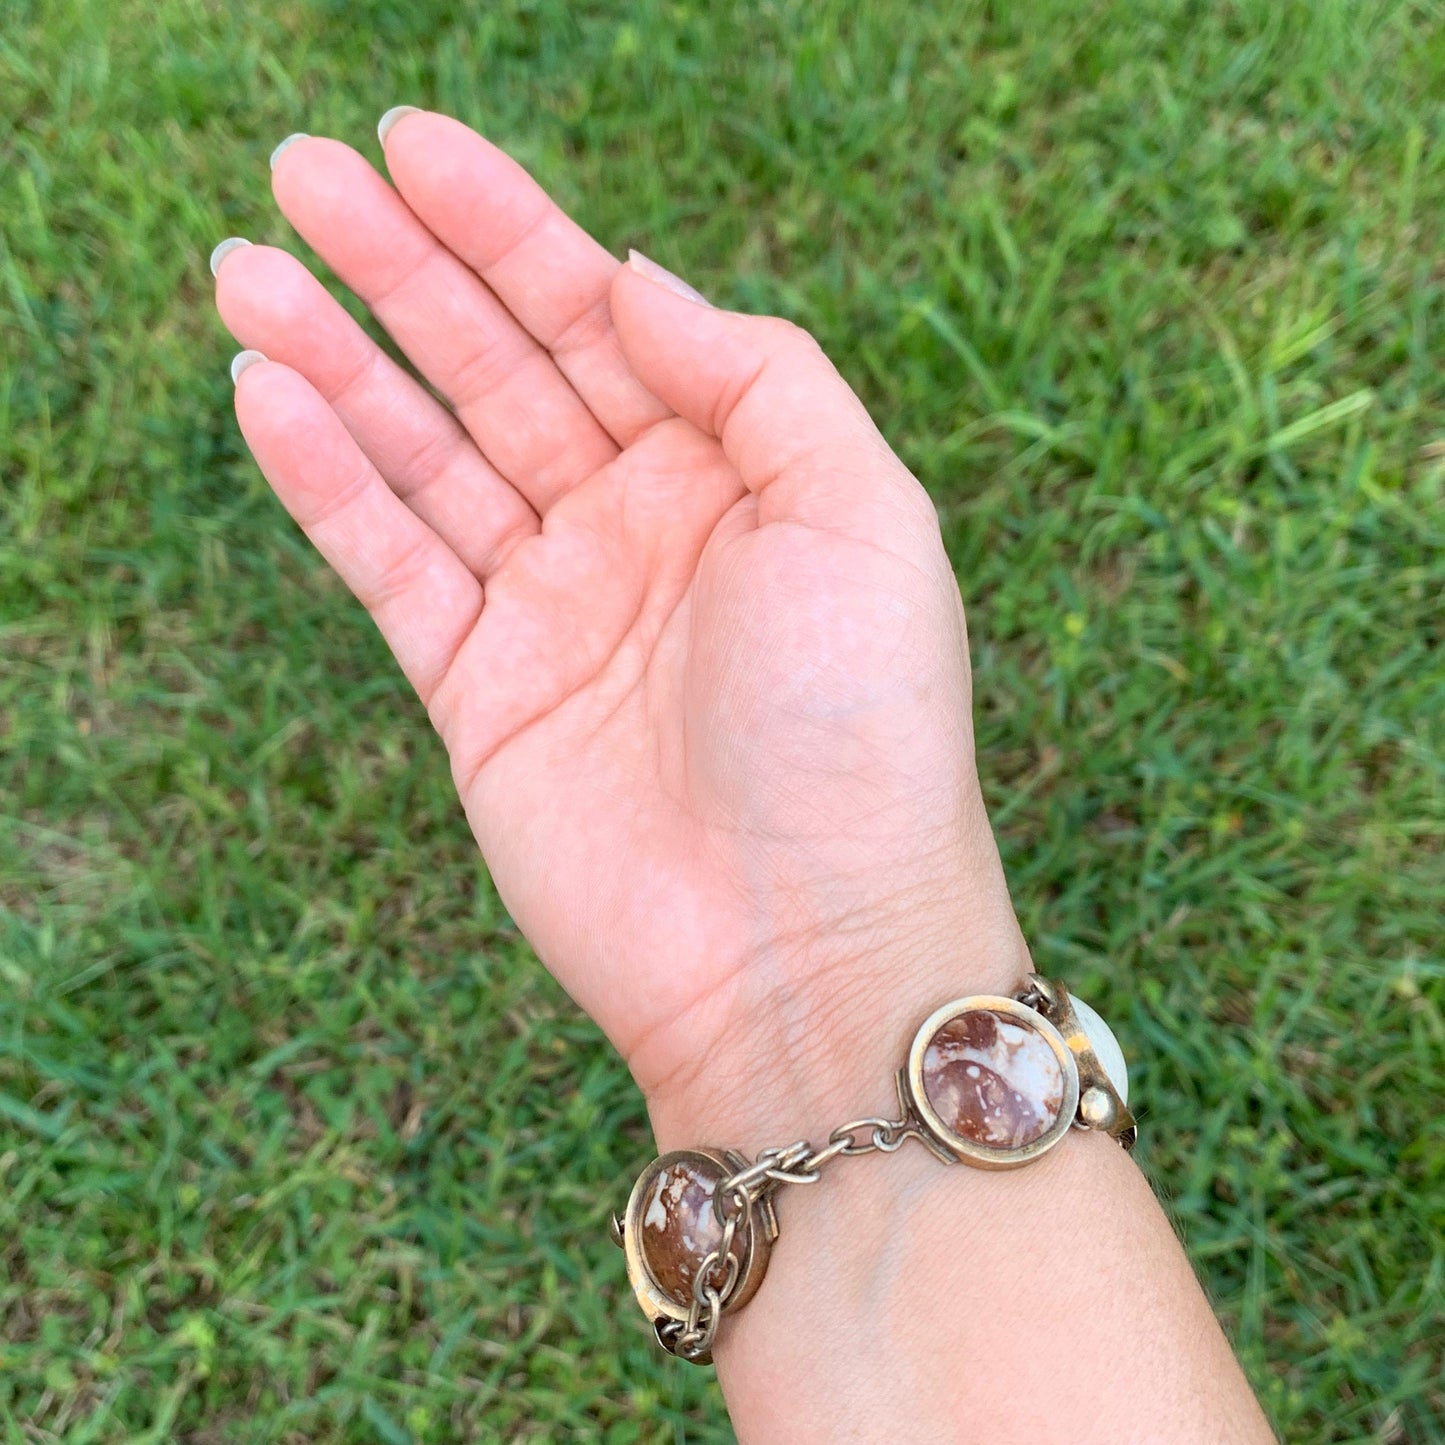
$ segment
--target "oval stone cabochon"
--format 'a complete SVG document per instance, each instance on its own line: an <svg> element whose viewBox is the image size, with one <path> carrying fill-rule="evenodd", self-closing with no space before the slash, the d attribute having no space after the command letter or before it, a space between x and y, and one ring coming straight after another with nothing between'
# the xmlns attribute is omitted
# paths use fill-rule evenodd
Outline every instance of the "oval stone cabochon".
<svg viewBox="0 0 1445 1445"><path fill-rule="evenodd" d="M722 1172L709 1169L700 1161L679 1160L658 1172L649 1191L641 1218L640 1250L656 1283L674 1300L685 1305L690 1300L693 1279L705 1256L721 1244L722 1230L712 1204L715 1187L720 1181ZM741 1235L731 1251L741 1257Z"/></svg>
<svg viewBox="0 0 1445 1445"><path fill-rule="evenodd" d="M927 1044L922 1063L922 1084L929 1103L946 1127L958 1137L987 1148L1010 1149L1028 1145L1043 1136L1058 1121L1065 1090L1065 1073L1049 1042L1035 1030L1008 1017L977 1008L952 1017L939 1027Z"/></svg>

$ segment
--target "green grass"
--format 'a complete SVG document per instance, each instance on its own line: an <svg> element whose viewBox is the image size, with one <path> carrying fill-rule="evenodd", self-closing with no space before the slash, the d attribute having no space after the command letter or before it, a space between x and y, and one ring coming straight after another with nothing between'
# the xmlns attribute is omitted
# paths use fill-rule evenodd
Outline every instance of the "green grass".
<svg viewBox="0 0 1445 1445"><path fill-rule="evenodd" d="M227 233L297 245L270 205L265 156L292 129L338 134L375 153L374 118L401 100L449 109L512 148L615 250L636 243L729 305L786 312L817 332L937 499L973 623L982 765L1021 913L1037 952L1118 1021L1145 1105L1142 1151L1270 1413L1291 1442L1445 1441L1445 965L1441 956L1445 382L1442 378L1445 16L1439 3L1134 0L987 5L413 0L234 6L188 0L11 0L0 24L0 316L0 1417L4 1442L366 1442L730 1439L713 1382L653 1352L603 1225L650 1146L641 1102L606 1046L539 969L490 889L456 804L441 749L366 621L283 518L239 445L205 255Z"/></svg>

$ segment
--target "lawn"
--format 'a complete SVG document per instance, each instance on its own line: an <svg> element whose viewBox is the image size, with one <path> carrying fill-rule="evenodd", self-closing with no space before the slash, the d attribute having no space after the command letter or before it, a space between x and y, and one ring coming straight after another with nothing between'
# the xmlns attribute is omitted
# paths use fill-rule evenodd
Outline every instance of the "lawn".
<svg viewBox="0 0 1445 1445"><path fill-rule="evenodd" d="M651 1146L640 1098L598 1034L539 968L491 888L455 801L442 750L368 622L275 505L238 439L206 254L229 233L301 248L270 203L266 155L291 130L344 136L376 158L375 117L403 100L452 111L514 151L616 252L636 244L728 306L786 313L817 333L937 501L972 623L984 783L1035 956L1115 1019L1145 1104L1140 1151L1278 1428L1291 1443L1445 1441L1445 965L1441 955L1445 347L1445 11L1436 0L1035 0L1029 4L502 0L261 0L7 0L0 37L0 1421L10 1442L722 1441L731 1438L712 1378L656 1354L604 1225Z"/></svg>

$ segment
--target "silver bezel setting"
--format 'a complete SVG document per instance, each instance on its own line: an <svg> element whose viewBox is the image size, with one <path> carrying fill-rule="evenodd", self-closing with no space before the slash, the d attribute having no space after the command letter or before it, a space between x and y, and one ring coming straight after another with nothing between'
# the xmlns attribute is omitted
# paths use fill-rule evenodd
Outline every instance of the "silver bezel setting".
<svg viewBox="0 0 1445 1445"><path fill-rule="evenodd" d="M951 1157L975 1167L1004 1171L1030 1163L1054 1147L1068 1132L1075 1120L1079 1104L1079 1074L1075 1056L1057 1028L1042 1014L1015 999L1001 995L974 995L955 1000L932 1012L916 1032L908 1057L906 1088L913 1113L929 1136ZM979 1011L992 1013L1033 1031L1048 1044L1063 1074L1063 1094L1057 1118L1045 1133L1027 1144L1010 1148L986 1146L956 1133L939 1115L927 1096L923 1078L924 1058L933 1037L946 1023L964 1014Z"/></svg>
<svg viewBox="0 0 1445 1445"><path fill-rule="evenodd" d="M613 1230L624 1251L629 1282L645 1315L655 1325L661 1320L687 1320L691 1301L677 1299L656 1280L647 1261L643 1244L643 1218L651 1185L657 1175L682 1161L720 1182L748 1162L740 1154L730 1150L699 1148L672 1151L653 1160L636 1180L624 1214ZM747 1227L738 1235L740 1283L724 1308L724 1314L741 1307L755 1293L765 1274L772 1241L777 1237L776 1220L769 1200L766 1209L759 1212L758 1228Z"/></svg>

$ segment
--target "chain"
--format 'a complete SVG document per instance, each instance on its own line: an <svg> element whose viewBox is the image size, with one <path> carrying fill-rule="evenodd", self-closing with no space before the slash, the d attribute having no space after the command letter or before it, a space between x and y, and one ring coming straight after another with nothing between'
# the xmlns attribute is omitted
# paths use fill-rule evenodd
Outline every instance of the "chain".
<svg viewBox="0 0 1445 1445"><path fill-rule="evenodd" d="M692 1279L686 1315L681 1319L648 1311L661 1345L673 1354L700 1363L709 1363L721 1316L730 1304L744 1302L760 1278L755 1251L760 1232L764 1250L779 1234L770 1198L783 1186L816 1184L833 1160L876 1152L893 1153L911 1137L918 1140L945 1164L962 1157L947 1138L940 1138L919 1115L907 1074L901 1070L895 1076L901 1119L872 1116L853 1120L834 1129L820 1148L805 1140L762 1150L751 1164L735 1152L702 1151L712 1160L738 1166L715 1186L711 1202L720 1231L718 1242L702 1259ZM1011 997L1053 1024L1058 1014L1068 1017L1068 992L1062 985L1029 973ZM1138 1130L1121 1097L1096 1121L1080 1114L1077 1127L1104 1127L1128 1149ZM613 1216L614 1239L624 1244L621 1222ZM1101 1087L1090 1087L1091 1095L1105 1092ZM1108 1121L1117 1115L1117 1128Z"/></svg>
<svg viewBox="0 0 1445 1445"><path fill-rule="evenodd" d="M1039 1012L1044 1012L1047 1006L1054 1001L1054 990L1048 981L1035 974L1031 974L1026 977L1022 986L1012 996L1020 1003Z"/></svg>
<svg viewBox="0 0 1445 1445"><path fill-rule="evenodd" d="M816 1149L806 1140L763 1150L753 1163L740 1168L719 1183L713 1194L713 1208L723 1231L717 1245L704 1256L693 1278L687 1319L658 1321L657 1336L668 1351L694 1361L708 1361L722 1313L740 1283L741 1264L732 1247L742 1230L754 1228L757 1205L785 1184L814 1184L822 1178L822 1170L838 1157L856 1157L879 1151L892 1154L911 1137L922 1137L917 1122L910 1117L894 1120L873 1115L841 1125L830 1133L827 1143Z"/></svg>
<svg viewBox="0 0 1445 1445"><path fill-rule="evenodd" d="M722 1232L718 1245L704 1256L693 1279L687 1319L659 1321L656 1328L659 1341L672 1353L697 1362L709 1362L720 1319L740 1282L741 1265L732 1248L742 1230L754 1228L758 1205L782 1186L818 1183L825 1167L839 1157L856 1157L875 1152L893 1153L911 1137L928 1142L905 1100L900 1082L900 1103L905 1117L896 1120L872 1115L835 1127L825 1144L816 1149L806 1140L762 1150L755 1160L723 1179L714 1191L712 1205ZM1029 1007L1040 1008L1053 998L1047 982L1031 974L1014 997Z"/></svg>

